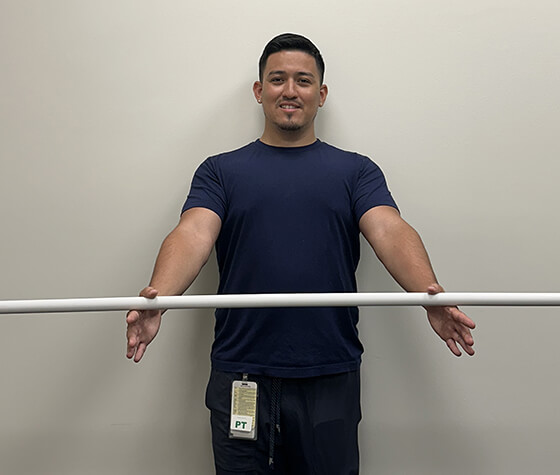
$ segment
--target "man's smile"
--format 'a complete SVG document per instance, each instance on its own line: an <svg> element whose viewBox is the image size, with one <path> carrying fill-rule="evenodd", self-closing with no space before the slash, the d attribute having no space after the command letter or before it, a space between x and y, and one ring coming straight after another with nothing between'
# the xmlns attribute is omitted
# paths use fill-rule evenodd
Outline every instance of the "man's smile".
<svg viewBox="0 0 560 475"><path fill-rule="evenodd" d="M296 110L301 108L298 104L294 103L292 103L282 102L279 107L284 110Z"/></svg>

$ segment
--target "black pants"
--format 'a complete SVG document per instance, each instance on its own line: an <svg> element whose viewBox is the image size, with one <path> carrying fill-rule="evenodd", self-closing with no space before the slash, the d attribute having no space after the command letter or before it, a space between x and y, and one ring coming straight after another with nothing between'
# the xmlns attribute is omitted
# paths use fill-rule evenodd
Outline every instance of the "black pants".
<svg viewBox="0 0 560 475"><path fill-rule="evenodd" d="M229 438L232 381L242 379L242 374L212 371L207 389L206 404L211 412L212 440L217 475L357 475L359 470L359 458L357 436L359 422L361 418L360 399L360 377L358 371L310 378L280 379L249 375L249 380L258 382L259 387L257 435L257 441L233 439ZM276 401L279 409L275 411Z"/></svg>

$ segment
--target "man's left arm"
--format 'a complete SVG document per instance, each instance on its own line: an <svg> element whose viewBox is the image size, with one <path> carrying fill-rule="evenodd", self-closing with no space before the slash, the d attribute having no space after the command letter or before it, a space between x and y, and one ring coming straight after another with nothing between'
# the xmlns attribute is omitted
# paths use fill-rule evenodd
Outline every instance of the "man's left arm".
<svg viewBox="0 0 560 475"><path fill-rule="evenodd" d="M400 215L396 209L389 206L378 206L367 211L361 218L359 223L360 229L378 257L388 271L404 290L411 292L427 292L431 294L435 294L445 291L437 280L425 248L419 235ZM475 323L456 307L448 306L440 307L425 307L430 325L456 356L461 356L460 345L466 353L472 356L474 352L473 346L474 342L471 332L475 327Z"/></svg>

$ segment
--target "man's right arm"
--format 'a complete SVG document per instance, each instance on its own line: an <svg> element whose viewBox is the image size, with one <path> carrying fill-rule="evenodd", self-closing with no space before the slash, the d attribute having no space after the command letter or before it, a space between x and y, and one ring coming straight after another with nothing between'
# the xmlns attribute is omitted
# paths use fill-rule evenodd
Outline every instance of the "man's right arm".
<svg viewBox="0 0 560 475"><path fill-rule="evenodd" d="M185 292L195 279L208 259L221 228L221 220L217 214L207 208L193 208L184 212L177 227L166 237L160 249L149 286L140 291L140 295L152 299L158 295L180 295ZM140 361L147 347L158 333L161 321L162 311L143 311L131 310L127 315L127 357L136 362Z"/></svg>
<svg viewBox="0 0 560 475"><path fill-rule="evenodd" d="M184 212L177 227L171 232L163 242L157 258L150 284L150 286L158 290L159 295L182 295L193 282L208 259L221 228L221 221L217 214L205 208L193 208Z"/></svg>

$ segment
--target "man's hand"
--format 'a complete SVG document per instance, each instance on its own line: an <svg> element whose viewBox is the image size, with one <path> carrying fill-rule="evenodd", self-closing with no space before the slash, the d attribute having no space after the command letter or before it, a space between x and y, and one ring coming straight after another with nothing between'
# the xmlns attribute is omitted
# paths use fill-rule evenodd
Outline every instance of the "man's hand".
<svg viewBox="0 0 560 475"><path fill-rule="evenodd" d="M454 355L461 356L461 351L458 345L470 356L474 355L474 340L470 331L475 328L475 323L466 315L456 307L448 306L442 306L440 307L425 307L426 309L429 322L433 329L446 343L448 347ZM431 296L444 291L444 289L438 284L433 284L428 287L427 291Z"/></svg>
<svg viewBox="0 0 560 475"><path fill-rule="evenodd" d="M132 310L127 313L126 319L127 325L127 358L132 359L137 363L142 359L147 347L156 336L160 328L162 312L161 310ZM140 296L152 299L158 295L158 291L151 287L146 287L140 292Z"/></svg>

